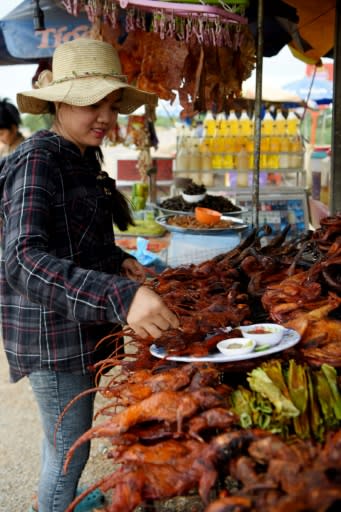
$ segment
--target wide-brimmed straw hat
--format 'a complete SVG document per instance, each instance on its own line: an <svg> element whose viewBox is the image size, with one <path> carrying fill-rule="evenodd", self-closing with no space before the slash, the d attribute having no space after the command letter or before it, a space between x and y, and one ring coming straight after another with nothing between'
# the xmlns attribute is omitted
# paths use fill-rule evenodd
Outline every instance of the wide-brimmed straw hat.
<svg viewBox="0 0 341 512"><path fill-rule="evenodd" d="M56 47L52 62L52 71L46 70L40 74L33 90L17 93L17 103L21 112L26 113L38 114L49 113L49 102L61 102L76 106L88 106L96 103L115 90L122 89L122 97L119 107L119 114L130 114L142 105L157 105L157 98L155 94L143 91L128 84L125 77L122 73L120 61L117 52L114 47L107 43L91 39L79 38Z"/></svg>

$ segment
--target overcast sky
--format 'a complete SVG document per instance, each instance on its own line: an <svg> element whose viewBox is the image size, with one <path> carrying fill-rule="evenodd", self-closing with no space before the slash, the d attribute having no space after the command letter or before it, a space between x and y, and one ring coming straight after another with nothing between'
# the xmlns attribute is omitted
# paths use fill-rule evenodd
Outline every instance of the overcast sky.
<svg viewBox="0 0 341 512"><path fill-rule="evenodd" d="M291 52L286 46L276 56L269 58L264 58L263 63L263 83L270 83L277 87L280 87L295 80L302 78L305 74L305 64L292 56ZM7 97L15 102L17 92L31 88L31 81L36 69L36 65L17 65L13 66L0 66L0 97ZM22 2L22 0L0 0L0 19ZM253 75L246 83L255 83L255 72Z"/></svg>

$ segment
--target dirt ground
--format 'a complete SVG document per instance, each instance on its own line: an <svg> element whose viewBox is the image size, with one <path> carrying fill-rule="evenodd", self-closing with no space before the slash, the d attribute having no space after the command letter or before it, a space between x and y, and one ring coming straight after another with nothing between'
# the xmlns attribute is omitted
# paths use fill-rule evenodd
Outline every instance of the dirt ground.
<svg viewBox="0 0 341 512"><path fill-rule="evenodd" d="M37 488L39 472L40 456L41 430L38 415L38 410L31 391L28 379L23 379L15 384L9 383L7 362L4 353L2 345L0 345L0 512L27 512ZM84 485L92 483L106 474L113 468L112 463L106 459L105 454L108 445L102 440L93 440L90 458L83 474L82 481ZM99 407L100 396L96 400L96 407Z"/></svg>

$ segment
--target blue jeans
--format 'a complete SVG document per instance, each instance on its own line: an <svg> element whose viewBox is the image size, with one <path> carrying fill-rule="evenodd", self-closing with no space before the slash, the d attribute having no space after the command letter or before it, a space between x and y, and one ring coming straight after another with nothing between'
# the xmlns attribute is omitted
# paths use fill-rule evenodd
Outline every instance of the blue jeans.
<svg viewBox="0 0 341 512"><path fill-rule="evenodd" d="M92 425L93 413L94 394L92 393L77 400L66 413L57 431L55 441L55 426L60 415L69 401L83 391L93 387L94 383L92 376L50 371L36 371L29 375L30 383L39 407L43 431L43 438L40 479L38 493L38 504L39 512L64 512L75 496L79 479L89 457L90 443L85 443L77 449L65 474L62 468L67 454L72 444Z"/></svg>

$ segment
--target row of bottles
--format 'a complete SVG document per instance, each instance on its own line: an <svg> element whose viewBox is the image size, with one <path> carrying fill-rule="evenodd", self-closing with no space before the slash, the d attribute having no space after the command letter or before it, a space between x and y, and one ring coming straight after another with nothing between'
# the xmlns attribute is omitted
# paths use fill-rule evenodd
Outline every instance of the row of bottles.
<svg viewBox="0 0 341 512"><path fill-rule="evenodd" d="M218 137L206 138L184 136L178 139L177 155L176 160L176 171L183 173L197 171L205 171L225 169L235 169L239 168L237 155L243 150L246 155L248 169L254 169L254 141L252 137ZM261 138L260 155L260 169L300 169L303 165L303 150L301 138L299 136L287 137L268 137L266 136Z"/></svg>
<svg viewBox="0 0 341 512"><path fill-rule="evenodd" d="M192 178L195 182L196 178L195 173L200 174L201 178L201 182L207 186L213 186L213 176L210 172L212 169L212 154L209 145L200 143L200 140L195 138L189 138L185 137L178 141L178 148L176 158L176 171L181 172L181 176ZM205 171L205 172L201 177L201 171Z"/></svg>
<svg viewBox="0 0 341 512"><path fill-rule="evenodd" d="M175 165L175 170L183 176L191 178L208 186L214 186L214 171L227 170L225 171L238 170L238 186L247 186L252 173L246 171L253 171L255 150L254 141L254 123L244 110L238 118L232 110L228 117L224 114L218 114L215 119L211 112L207 113L200 130L194 127L183 125L179 127L177 139L177 153ZM267 111L262 121L260 148L260 170L298 170L303 168L303 146L301 137L299 133L299 121L293 112L290 112L286 119L281 112L274 117ZM225 176L225 183L228 187L229 179L229 172ZM269 172L267 181L272 176Z"/></svg>
<svg viewBox="0 0 341 512"><path fill-rule="evenodd" d="M203 124L205 137L250 136L254 134L254 119L249 117L244 109L238 119L233 109L228 116L223 113L218 114L215 119L211 111L207 111ZM275 136L287 136L291 137L299 135L299 120L293 111L289 111L287 118L280 111L274 116L267 110L261 122L261 129L262 135Z"/></svg>

